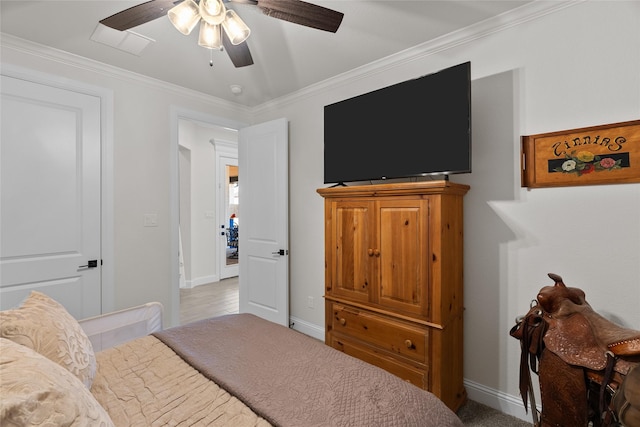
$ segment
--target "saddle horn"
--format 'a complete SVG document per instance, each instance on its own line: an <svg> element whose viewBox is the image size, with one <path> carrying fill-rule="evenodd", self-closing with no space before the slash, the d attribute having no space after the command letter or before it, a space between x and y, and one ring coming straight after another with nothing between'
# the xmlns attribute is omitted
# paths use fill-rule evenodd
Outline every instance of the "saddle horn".
<svg viewBox="0 0 640 427"><path fill-rule="evenodd" d="M555 313L559 309L562 299L568 299L575 304L580 305L586 304L585 298L585 294L581 289L577 288L567 287L564 283L562 277L553 273L548 273L548 275L554 282L554 286L547 286L542 288L537 296L537 299L543 310L548 313Z"/></svg>
<svg viewBox="0 0 640 427"><path fill-rule="evenodd" d="M560 285L566 287L566 286L563 282L563 281L562 277L556 274L552 273L548 273L548 277L550 277L555 283L555 285Z"/></svg>

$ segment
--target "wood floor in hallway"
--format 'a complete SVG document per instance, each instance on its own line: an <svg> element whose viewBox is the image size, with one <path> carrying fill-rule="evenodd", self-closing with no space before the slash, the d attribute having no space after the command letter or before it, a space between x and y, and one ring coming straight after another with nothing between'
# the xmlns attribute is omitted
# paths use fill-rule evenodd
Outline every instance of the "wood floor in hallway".
<svg viewBox="0 0 640 427"><path fill-rule="evenodd" d="M239 281L238 277L233 277L221 281L189 288L180 289L180 323L183 324L211 317L235 313L239 313L239 302L238 289Z"/></svg>

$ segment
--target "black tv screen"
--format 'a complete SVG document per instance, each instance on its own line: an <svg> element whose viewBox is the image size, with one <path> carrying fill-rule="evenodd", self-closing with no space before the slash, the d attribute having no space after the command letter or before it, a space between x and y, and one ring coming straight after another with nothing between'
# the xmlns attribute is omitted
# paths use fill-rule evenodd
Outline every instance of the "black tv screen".
<svg viewBox="0 0 640 427"><path fill-rule="evenodd" d="M470 61L441 71L328 105L324 106L324 184L412 177L438 174L471 173L471 106Z"/></svg>

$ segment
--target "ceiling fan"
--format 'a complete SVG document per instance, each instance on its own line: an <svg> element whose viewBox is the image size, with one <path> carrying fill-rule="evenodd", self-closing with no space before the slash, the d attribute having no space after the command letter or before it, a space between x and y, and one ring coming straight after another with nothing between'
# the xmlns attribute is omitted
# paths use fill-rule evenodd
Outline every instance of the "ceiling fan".
<svg viewBox="0 0 640 427"><path fill-rule="evenodd" d="M235 67L242 67L254 64L246 40L251 32L234 11L225 7L224 3L236 3L256 5L265 15L309 27L335 33L341 24L343 13L299 0L150 0L122 11L98 21L104 25L120 31L124 31L167 15L176 28L184 34L189 34L200 21L200 33L199 46L222 50L223 46ZM188 24L179 22L188 15Z"/></svg>

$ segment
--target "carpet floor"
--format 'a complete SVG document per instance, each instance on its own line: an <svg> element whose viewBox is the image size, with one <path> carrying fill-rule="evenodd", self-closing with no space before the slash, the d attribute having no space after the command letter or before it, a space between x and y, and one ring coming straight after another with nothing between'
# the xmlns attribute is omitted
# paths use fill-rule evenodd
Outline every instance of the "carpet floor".
<svg viewBox="0 0 640 427"><path fill-rule="evenodd" d="M469 400L458 410L457 414L465 426L478 427L531 427L533 423L524 421L518 418L503 413L497 410L471 400Z"/></svg>

